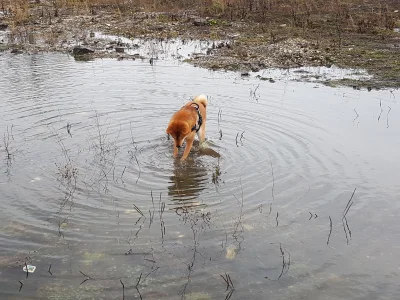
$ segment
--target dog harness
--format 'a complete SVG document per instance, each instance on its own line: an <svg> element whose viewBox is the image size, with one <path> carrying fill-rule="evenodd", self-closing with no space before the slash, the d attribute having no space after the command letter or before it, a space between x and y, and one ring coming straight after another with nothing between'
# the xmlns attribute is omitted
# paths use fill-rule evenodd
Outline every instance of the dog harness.
<svg viewBox="0 0 400 300"><path fill-rule="evenodd" d="M203 121L200 111L199 106L197 103L192 103L192 105L196 105L191 107L194 107L196 109L198 116L197 124L192 127L192 131L196 131L196 133L199 131Z"/></svg>

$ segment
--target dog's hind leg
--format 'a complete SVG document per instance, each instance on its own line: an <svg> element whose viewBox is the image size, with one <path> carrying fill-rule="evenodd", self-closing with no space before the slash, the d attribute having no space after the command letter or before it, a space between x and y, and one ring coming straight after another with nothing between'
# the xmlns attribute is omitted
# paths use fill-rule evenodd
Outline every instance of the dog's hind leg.
<svg viewBox="0 0 400 300"><path fill-rule="evenodd" d="M202 125L197 133L200 143L203 143L205 140L205 126Z"/></svg>

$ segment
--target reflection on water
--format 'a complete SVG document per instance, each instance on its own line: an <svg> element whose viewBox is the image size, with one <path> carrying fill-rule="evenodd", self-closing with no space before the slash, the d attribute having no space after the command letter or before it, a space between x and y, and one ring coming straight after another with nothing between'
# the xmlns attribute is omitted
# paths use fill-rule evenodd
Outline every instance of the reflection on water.
<svg viewBox="0 0 400 300"><path fill-rule="evenodd" d="M174 166L173 175L169 177L171 185L168 188L168 194L174 202L175 209L184 210L195 208L200 208L206 204L197 201L201 193L207 186L211 179L210 171L208 166L205 166L199 163L199 157L203 156L207 156L216 158L220 157L219 153L210 147L210 143L200 146L198 141L194 141L192 155L183 163L179 161L179 159L174 160Z"/></svg>
<svg viewBox="0 0 400 300"><path fill-rule="evenodd" d="M168 194L171 198L175 210L189 210L195 208L199 208L204 205L197 201L201 191L205 189L209 180L208 172L206 168L196 164L193 160L189 160L183 165L179 162L175 162L173 174L170 178L170 185L168 188Z"/></svg>
<svg viewBox="0 0 400 300"><path fill-rule="evenodd" d="M0 188L0 299L117 299L121 298L166 299L226 299L232 291L231 299L397 299L399 270L395 262L400 253L398 222L400 185L397 180L400 124L399 93L395 91L361 91L344 88L333 89L314 83L287 82L286 71L274 71L283 76L274 83L253 77L242 79L234 73L214 72L161 60L152 66L146 61L95 60L83 63L65 55L18 55L1 54L0 69L6 70L0 78ZM208 94L207 146L194 146L186 163L175 162L172 155L172 143L165 138L165 128L172 114L190 98L201 93ZM28 276L22 270L25 264L36 265L36 271Z"/></svg>

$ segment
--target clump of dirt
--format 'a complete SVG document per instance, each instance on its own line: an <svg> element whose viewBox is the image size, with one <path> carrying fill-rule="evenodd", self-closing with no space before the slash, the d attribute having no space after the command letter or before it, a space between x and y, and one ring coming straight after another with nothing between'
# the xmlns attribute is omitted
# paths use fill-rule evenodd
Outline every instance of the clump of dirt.
<svg viewBox="0 0 400 300"><path fill-rule="evenodd" d="M276 43L272 43L267 39L260 38L260 43L250 46L244 41L239 40L230 42L222 42L215 45L210 50L208 55L196 55L187 61L191 62L195 65L212 69L221 69L245 72L250 71L257 72L265 68L290 68L306 66L330 66L333 60L323 51L319 50L315 43L306 40L302 38L290 38Z"/></svg>

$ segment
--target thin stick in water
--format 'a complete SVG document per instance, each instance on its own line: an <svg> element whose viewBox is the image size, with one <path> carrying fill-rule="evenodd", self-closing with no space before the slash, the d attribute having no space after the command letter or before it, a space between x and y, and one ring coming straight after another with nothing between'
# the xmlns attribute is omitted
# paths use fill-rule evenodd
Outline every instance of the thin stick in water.
<svg viewBox="0 0 400 300"><path fill-rule="evenodd" d="M327 245L329 245L330 238L332 231L332 220L330 216L329 215L330 225L330 230L327 241Z"/></svg>
<svg viewBox="0 0 400 300"><path fill-rule="evenodd" d="M120 282L122 286L123 292L123 300L125 299L124 289L125 290L124 284L120 278Z"/></svg>

